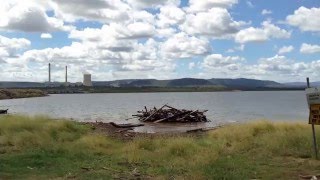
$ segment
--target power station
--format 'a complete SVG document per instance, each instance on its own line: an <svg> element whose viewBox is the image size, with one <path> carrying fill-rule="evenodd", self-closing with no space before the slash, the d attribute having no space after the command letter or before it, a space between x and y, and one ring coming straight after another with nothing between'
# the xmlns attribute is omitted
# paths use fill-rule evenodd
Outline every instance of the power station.
<svg viewBox="0 0 320 180"><path fill-rule="evenodd" d="M75 83L74 85L78 86L81 85L90 87L94 85L92 85L91 74L86 73L84 74L83 75L83 83ZM51 87L54 86L60 86L63 84L59 83L53 83L51 77L51 63L49 63L48 66L48 82L47 86ZM64 84L66 87L71 85L73 85L68 82L68 66L65 66L65 80Z"/></svg>

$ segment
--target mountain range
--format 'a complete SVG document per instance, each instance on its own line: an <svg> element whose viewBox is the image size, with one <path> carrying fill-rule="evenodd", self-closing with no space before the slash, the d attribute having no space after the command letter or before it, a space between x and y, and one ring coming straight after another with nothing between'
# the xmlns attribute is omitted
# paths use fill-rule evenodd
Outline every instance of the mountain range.
<svg viewBox="0 0 320 180"><path fill-rule="evenodd" d="M101 87L165 87L208 87L219 86L228 88L233 89L244 89L267 88L306 88L306 82L300 82L280 83L273 81L250 79L241 78L235 79L220 79L216 78L208 79L184 78L180 79L165 80L149 79L131 79L108 81L94 81L92 86ZM0 88L42 88L46 87L46 83L36 82L14 82L0 81ZM61 86L65 83L57 82L52 83L56 86ZM311 85L314 86L320 86L320 82L312 82ZM75 83L70 83L70 85L75 85Z"/></svg>

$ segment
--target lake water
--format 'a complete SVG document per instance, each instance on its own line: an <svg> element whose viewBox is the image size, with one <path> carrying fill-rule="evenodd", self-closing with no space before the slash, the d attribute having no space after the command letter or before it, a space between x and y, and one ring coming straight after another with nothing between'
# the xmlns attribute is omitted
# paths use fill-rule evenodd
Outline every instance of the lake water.
<svg viewBox="0 0 320 180"><path fill-rule="evenodd" d="M262 119L278 121L307 121L308 115L308 109L304 91L260 91L258 92L249 91L245 92L211 92L165 93L122 93L100 94L68 94L52 95L45 97L7 100L0 100L0 109L10 109L9 112L13 113L33 115L47 115L54 118L70 118L81 121L99 121L108 122L112 121L122 123L127 122L124 120L145 107L160 107L164 104L166 104L180 108L208 110L206 115L212 121L208 123L186 124L177 126L171 125L159 125L149 124L144 127L138 128L137 131L147 131L147 132L184 130L188 128L208 127L231 122L241 122L253 120L260 120ZM129 122L137 122L134 120L130 120Z"/></svg>

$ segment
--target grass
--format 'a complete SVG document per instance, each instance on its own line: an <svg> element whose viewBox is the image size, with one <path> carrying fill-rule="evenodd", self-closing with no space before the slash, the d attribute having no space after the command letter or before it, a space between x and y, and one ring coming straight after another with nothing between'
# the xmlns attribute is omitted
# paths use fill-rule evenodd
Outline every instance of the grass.
<svg viewBox="0 0 320 180"><path fill-rule="evenodd" d="M48 95L44 92L44 91L36 89L0 89L0 100L3 99L10 99L23 98L36 97L40 97Z"/></svg>
<svg viewBox="0 0 320 180"><path fill-rule="evenodd" d="M0 116L0 179L63 179L67 178L86 179L139 178L162 179L298 179L300 174L320 174L320 161L313 159L311 127L305 123L275 123L264 121L259 121L242 124L235 124L201 135L187 135L148 137L138 137L128 142L94 133L90 127L74 122L59 120L51 120L45 117ZM320 141L320 132L317 128L317 136Z"/></svg>

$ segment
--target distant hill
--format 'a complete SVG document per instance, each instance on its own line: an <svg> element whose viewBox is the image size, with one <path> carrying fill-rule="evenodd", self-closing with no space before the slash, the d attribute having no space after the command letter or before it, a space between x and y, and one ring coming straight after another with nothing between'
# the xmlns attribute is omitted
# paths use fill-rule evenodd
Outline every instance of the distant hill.
<svg viewBox="0 0 320 180"><path fill-rule="evenodd" d="M260 80L250 79L241 78L237 79L210 79L209 81L213 83L214 84L220 85L232 88L257 88L266 87L270 88L283 87L283 85L274 81L270 81Z"/></svg>
<svg viewBox="0 0 320 180"><path fill-rule="evenodd" d="M307 86L306 82L291 82L287 83L284 83L285 86L290 87L301 87L305 88ZM316 81L318 82L310 82L310 85L313 86L320 86L320 81Z"/></svg>
<svg viewBox="0 0 320 180"><path fill-rule="evenodd" d="M93 86L100 86L123 87L201 87L220 86L237 89L237 88L241 89L252 88L266 88L264 87L272 88L283 87L283 85L274 81L269 81L250 79L238 78L240 79L206 79L187 78L167 80L145 79L136 80L132 79L125 80L105 81L93 82Z"/></svg>
<svg viewBox="0 0 320 180"><path fill-rule="evenodd" d="M0 88L26 88L45 87L45 84L44 83L34 82L1 82L0 80Z"/></svg>
<svg viewBox="0 0 320 180"><path fill-rule="evenodd" d="M282 84L274 81L270 81L253 79L237 78L239 79L220 79L216 78L208 79L186 78L182 78L180 79L165 80L149 79L129 79L109 81L94 81L92 86L101 87L159 87L163 88L190 87L223 87L229 89L247 90L264 89L281 89L291 88L295 89L300 87L301 89L305 87L305 83L301 82L285 83ZM32 82L0 82L0 88L37 88L46 87L46 83ZM320 82L313 82L311 86L320 86ZM59 82L55 82L56 87L65 85Z"/></svg>

